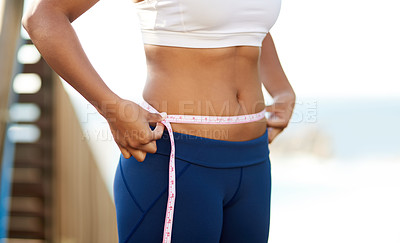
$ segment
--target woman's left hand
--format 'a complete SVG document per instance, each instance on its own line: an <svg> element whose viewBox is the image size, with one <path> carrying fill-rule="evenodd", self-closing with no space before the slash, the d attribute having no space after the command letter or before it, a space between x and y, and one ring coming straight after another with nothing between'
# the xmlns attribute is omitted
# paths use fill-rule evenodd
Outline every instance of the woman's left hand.
<svg viewBox="0 0 400 243"><path fill-rule="evenodd" d="M271 114L267 120L268 134L269 144L275 139L277 135L283 131L287 126L292 115L295 104L295 97L294 93L284 93L277 95L273 98L275 102L271 105L266 106L265 110Z"/></svg>

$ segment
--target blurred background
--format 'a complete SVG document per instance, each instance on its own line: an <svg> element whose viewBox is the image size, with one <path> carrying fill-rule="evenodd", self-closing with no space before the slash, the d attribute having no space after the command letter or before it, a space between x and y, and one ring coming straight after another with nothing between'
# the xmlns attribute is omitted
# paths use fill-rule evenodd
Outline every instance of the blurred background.
<svg viewBox="0 0 400 243"><path fill-rule="evenodd" d="M371 242L400 243L400 70L400 14L400 2L396 0L371 1L367 0L307 1L283 0L279 19L271 31L283 67L297 95L296 107L288 128L270 145L272 168L272 194L270 243L338 243ZM67 84L52 73L30 42L25 32L20 30L20 20L24 6L32 1L14 0L0 0L0 114L1 196L0 221L0 239L9 242L116 242L116 230L112 191L113 178L119 154L106 122L91 105ZM102 0L73 23L75 29L90 60L110 88L123 98L139 102L146 77L146 65L139 26L133 3L128 0ZM264 89L266 103L273 101Z"/></svg>

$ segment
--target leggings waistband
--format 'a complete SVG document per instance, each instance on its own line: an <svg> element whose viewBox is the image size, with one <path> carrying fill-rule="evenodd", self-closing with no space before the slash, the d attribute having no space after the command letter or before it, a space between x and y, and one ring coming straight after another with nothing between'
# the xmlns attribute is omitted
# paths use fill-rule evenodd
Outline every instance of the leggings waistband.
<svg viewBox="0 0 400 243"><path fill-rule="evenodd" d="M175 154L176 158L184 160L188 162L203 166L217 168L229 168L247 166L266 161L269 155L268 136L267 128L263 135L255 139L244 141L231 141L219 140L196 136L177 132L173 132L175 141ZM168 132L165 130L161 139L156 141L157 147L157 153L169 156L171 151L171 147L170 138ZM149 126L153 129L155 127Z"/></svg>

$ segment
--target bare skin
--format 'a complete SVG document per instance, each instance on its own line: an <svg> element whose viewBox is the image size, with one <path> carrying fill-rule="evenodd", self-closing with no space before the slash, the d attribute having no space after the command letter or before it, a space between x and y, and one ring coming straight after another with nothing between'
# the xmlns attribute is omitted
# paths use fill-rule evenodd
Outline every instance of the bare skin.
<svg viewBox="0 0 400 243"><path fill-rule="evenodd" d="M259 112L265 108L264 100L261 89L261 84L258 80L258 70L257 65L259 52L259 48L247 46L212 49L201 49L145 45L148 68L148 77L142 97L160 111L164 111L168 114L186 114L232 116ZM173 130L178 132L216 139L235 141L243 141L253 139L262 135L266 128L266 118L258 122L228 125L192 124L186 124L172 123Z"/></svg>
<svg viewBox="0 0 400 243"><path fill-rule="evenodd" d="M189 48L145 45L145 50L148 69L147 81L142 97L160 112L164 111L168 114L220 115L227 116L255 113L265 109L272 114L270 118L251 123L226 125L172 124L173 131L215 139L233 141L244 141L256 138L262 135L268 127L270 143L288 124L294 107L295 95L282 69L270 34L266 35L261 48L252 46L238 46L222 48ZM155 153L157 148L155 141L161 137L165 126L160 123L162 116L148 112L133 102L121 99L107 87L88 60L71 25L74 20L95 4L98 0L36 0L23 19L23 24L35 45L52 68L97 108L108 121L115 140L125 158L133 156L139 161L143 161L147 153ZM275 101L272 106L265 106L261 85L264 85ZM149 124L157 127L153 131L149 128Z"/></svg>

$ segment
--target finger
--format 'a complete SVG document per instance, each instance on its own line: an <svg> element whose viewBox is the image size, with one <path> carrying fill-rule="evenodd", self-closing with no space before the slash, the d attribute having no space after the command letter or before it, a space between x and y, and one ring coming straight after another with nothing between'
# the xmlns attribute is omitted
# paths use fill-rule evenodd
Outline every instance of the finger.
<svg viewBox="0 0 400 243"><path fill-rule="evenodd" d="M150 127L146 128L149 130L143 132L142 134L144 135L140 136L138 141L139 141L141 145L145 145L153 141L155 141L161 138L164 132L165 125L160 122L158 122L157 121L156 126L152 131Z"/></svg>
<svg viewBox="0 0 400 243"><path fill-rule="evenodd" d="M267 126L270 127L279 128L283 129L283 128L287 127L288 123L286 119L278 117L278 116L273 115L267 119Z"/></svg>
<svg viewBox="0 0 400 243"><path fill-rule="evenodd" d="M143 162L144 161L146 156L146 152L139 150L134 149L130 149L130 152L135 159L139 162Z"/></svg>
<svg viewBox="0 0 400 243"><path fill-rule="evenodd" d="M138 136L136 139L130 138L126 140L127 144L126 148L130 149L141 150L145 152L151 153L155 153L157 149L156 144L156 140L152 137L154 137L153 132L149 126L149 130L145 132L145 134L143 135ZM142 134L144 134L143 133L139 133Z"/></svg>
<svg viewBox="0 0 400 243"><path fill-rule="evenodd" d="M146 144L142 145L140 145L135 147L131 147L132 149L141 150L144 152L151 153L156 153L157 150L156 141L152 141Z"/></svg>
<svg viewBox="0 0 400 243"><path fill-rule="evenodd" d="M274 105L267 105L266 107L265 105L265 110L268 112L273 112L274 110Z"/></svg>
<svg viewBox="0 0 400 243"><path fill-rule="evenodd" d="M153 140L157 140L161 138L163 134L165 126L160 122L158 122L154 130L152 130L152 138Z"/></svg>
<svg viewBox="0 0 400 243"><path fill-rule="evenodd" d="M117 144L117 145L119 148L121 152L121 153L125 159L129 159L131 156L130 152L128 150L121 146Z"/></svg>
<svg viewBox="0 0 400 243"><path fill-rule="evenodd" d="M265 106L265 110L268 112L283 112L286 110L282 107L278 107L278 105L276 104L271 104L273 105L269 105Z"/></svg>

